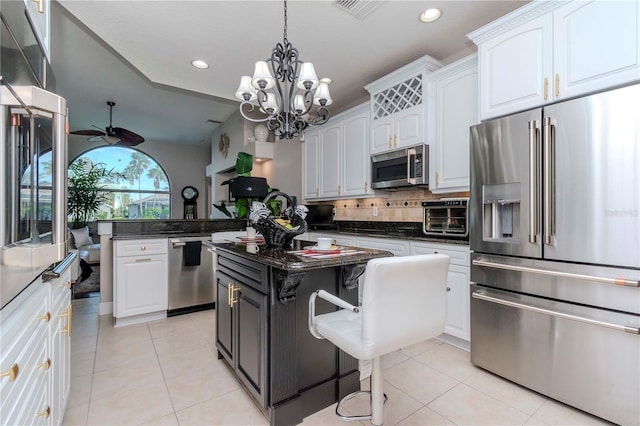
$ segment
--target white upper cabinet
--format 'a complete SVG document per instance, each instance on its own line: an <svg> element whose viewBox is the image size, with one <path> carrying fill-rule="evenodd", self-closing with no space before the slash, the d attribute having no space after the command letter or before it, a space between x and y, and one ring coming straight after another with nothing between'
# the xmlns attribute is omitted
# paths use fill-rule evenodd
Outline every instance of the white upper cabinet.
<svg viewBox="0 0 640 426"><path fill-rule="evenodd" d="M428 94L427 111L427 125L429 149L429 187L432 193L443 193L469 191L470 174L469 169L469 127L479 122L478 105L478 78L477 55L473 54L436 71L427 77L427 90Z"/></svg>
<svg viewBox="0 0 640 426"><path fill-rule="evenodd" d="M304 152L304 182L303 195L304 199L313 199L319 197L320 193L319 186L320 185L319 178L319 129L317 128L305 132Z"/></svg>
<svg viewBox="0 0 640 426"><path fill-rule="evenodd" d="M574 1L553 11L554 46L555 98L563 99L616 86L628 82L640 80L640 1Z"/></svg>
<svg viewBox="0 0 640 426"><path fill-rule="evenodd" d="M340 196L340 156L341 134L341 122L332 121L320 130L320 142L319 146L320 154L320 196L324 198L334 198Z"/></svg>
<svg viewBox="0 0 640 426"><path fill-rule="evenodd" d="M48 61L50 62L50 6L51 8L50 0L24 0L26 11L34 31Z"/></svg>
<svg viewBox="0 0 640 426"><path fill-rule="evenodd" d="M344 113L332 118L330 122L324 125L306 132L304 153L305 175L303 192L305 200L328 200L349 197L356 197L369 196L374 194L370 187L369 120L369 108L368 103L349 110Z"/></svg>
<svg viewBox="0 0 640 426"><path fill-rule="evenodd" d="M340 196L359 196L371 194L370 181L369 129L369 110L367 108L343 118L341 123L342 129L343 142L341 145L341 185Z"/></svg>
<svg viewBox="0 0 640 426"><path fill-rule="evenodd" d="M468 35L478 45L480 77L480 115L483 120L505 115L539 106L640 80L640 0L618 1L597 0L587 1L577 0L568 2L557 1L535 1Z"/></svg>
<svg viewBox="0 0 640 426"><path fill-rule="evenodd" d="M398 148L424 143L426 139L425 124L425 108L423 84L427 74L441 67L440 63L429 56L425 56L364 87L371 95L371 154L382 152Z"/></svg>

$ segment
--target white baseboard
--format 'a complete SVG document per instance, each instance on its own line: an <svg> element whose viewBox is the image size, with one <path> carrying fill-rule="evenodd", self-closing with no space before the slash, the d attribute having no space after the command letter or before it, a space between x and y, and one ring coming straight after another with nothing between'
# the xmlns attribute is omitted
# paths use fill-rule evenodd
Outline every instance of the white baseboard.
<svg viewBox="0 0 640 426"><path fill-rule="evenodd" d="M112 314L113 312L113 302L101 302L99 305L99 315L103 315Z"/></svg>

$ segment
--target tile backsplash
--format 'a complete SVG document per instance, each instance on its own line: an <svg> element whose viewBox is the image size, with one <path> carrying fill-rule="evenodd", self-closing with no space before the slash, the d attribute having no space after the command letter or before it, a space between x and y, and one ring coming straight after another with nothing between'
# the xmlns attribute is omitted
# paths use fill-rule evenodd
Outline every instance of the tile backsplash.
<svg viewBox="0 0 640 426"><path fill-rule="evenodd" d="M421 202L430 199L469 197L469 193L465 192L433 195L428 189L417 189L413 190L404 190L383 193L388 196L377 198L353 199L338 200L331 202L335 207L335 215L334 219L340 221L383 221L406 222L421 222L423 219L423 212ZM377 215L373 214L377 211Z"/></svg>

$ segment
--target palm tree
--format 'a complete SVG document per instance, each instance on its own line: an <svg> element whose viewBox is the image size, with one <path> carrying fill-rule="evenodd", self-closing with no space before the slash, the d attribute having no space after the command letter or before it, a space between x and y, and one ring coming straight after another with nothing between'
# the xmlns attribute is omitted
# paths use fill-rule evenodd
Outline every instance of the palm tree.
<svg viewBox="0 0 640 426"><path fill-rule="evenodd" d="M125 168L123 172L129 180L130 184L134 185L133 184L136 179L138 182L138 203L139 213L142 217L141 188L141 178L145 170L149 168L151 162L146 155L136 151L137 152L132 153L130 160L128 164Z"/></svg>
<svg viewBox="0 0 640 426"><path fill-rule="evenodd" d="M146 177L153 179L154 188L157 192L159 190L162 183L167 183L166 177L165 173L159 165L157 165L148 171ZM154 199L154 207L157 207L157 196Z"/></svg>

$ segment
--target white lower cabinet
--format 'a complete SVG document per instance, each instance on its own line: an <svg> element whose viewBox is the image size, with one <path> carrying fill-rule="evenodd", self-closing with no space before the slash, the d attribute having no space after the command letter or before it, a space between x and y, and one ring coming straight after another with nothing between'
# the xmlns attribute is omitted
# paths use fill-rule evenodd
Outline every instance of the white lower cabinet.
<svg viewBox="0 0 640 426"><path fill-rule="evenodd" d="M63 420L70 389L70 356L71 310L70 271L68 267L59 277L43 282L41 277L32 283L0 311L0 402L0 424L5 425L60 425Z"/></svg>
<svg viewBox="0 0 640 426"><path fill-rule="evenodd" d="M405 256L410 254L409 249L409 240L402 240L367 237L357 237L357 246L362 247L389 251L395 255L393 256Z"/></svg>
<svg viewBox="0 0 640 426"><path fill-rule="evenodd" d="M114 241L114 275L115 279L114 292L114 315L116 319L116 326L142 322L165 317L168 306L168 239L141 239L137 240Z"/></svg>
<svg viewBox="0 0 640 426"><path fill-rule="evenodd" d="M469 246L446 244L426 243L411 241L411 255L440 253L450 256L450 263L447 284L447 320L445 328L445 333L465 341L470 341L470 308L469 303L470 277L469 254Z"/></svg>

